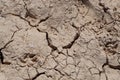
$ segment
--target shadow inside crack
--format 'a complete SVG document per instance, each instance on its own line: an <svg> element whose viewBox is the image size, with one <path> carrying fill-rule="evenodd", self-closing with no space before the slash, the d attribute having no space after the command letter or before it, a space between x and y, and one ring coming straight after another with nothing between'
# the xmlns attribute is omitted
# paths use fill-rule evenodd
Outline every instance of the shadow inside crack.
<svg viewBox="0 0 120 80"><path fill-rule="evenodd" d="M72 42L71 42L67 45L63 46L63 49L66 49L71 48L74 43L79 37L80 36L79 33L76 33L76 34Z"/></svg>
<svg viewBox="0 0 120 80"><path fill-rule="evenodd" d="M0 59L2 64L4 64L3 59L4 61L4 57L2 51L1 50L3 49L0 49Z"/></svg>
<svg viewBox="0 0 120 80"><path fill-rule="evenodd" d="M108 66L113 69L115 69L120 70L120 65L114 66L115 65L111 65L109 64Z"/></svg>
<svg viewBox="0 0 120 80"><path fill-rule="evenodd" d="M49 47L52 48L52 51L57 50L57 47L53 45L50 41L50 39L47 32L46 33L46 37L48 44Z"/></svg>
<svg viewBox="0 0 120 80"><path fill-rule="evenodd" d="M8 44L9 44L14 40L12 40L8 41L1 49L0 47L0 60L2 64L10 64L8 63L4 63L4 57L2 51L2 50L6 48Z"/></svg>
<svg viewBox="0 0 120 80"><path fill-rule="evenodd" d="M113 65L109 64L109 60L106 56L106 61L102 66L103 70L105 71L104 67L107 66L112 69L120 70L120 65Z"/></svg>
<svg viewBox="0 0 120 80"><path fill-rule="evenodd" d="M45 74L45 72L41 72L43 73L39 73L35 75L36 76L31 79L32 80L34 80L41 75Z"/></svg>

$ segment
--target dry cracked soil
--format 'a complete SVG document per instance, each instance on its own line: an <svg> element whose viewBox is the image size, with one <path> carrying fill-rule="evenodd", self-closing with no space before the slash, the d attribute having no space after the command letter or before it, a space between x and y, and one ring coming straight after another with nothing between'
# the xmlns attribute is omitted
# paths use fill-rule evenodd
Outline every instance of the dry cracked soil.
<svg viewBox="0 0 120 80"><path fill-rule="evenodd" d="M0 0L0 80L120 80L120 0Z"/></svg>

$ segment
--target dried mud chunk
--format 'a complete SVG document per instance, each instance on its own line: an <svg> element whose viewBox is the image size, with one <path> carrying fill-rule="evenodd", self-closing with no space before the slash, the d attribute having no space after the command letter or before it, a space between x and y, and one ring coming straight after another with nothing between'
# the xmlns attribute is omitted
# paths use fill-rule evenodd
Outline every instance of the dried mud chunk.
<svg viewBox="0 0 120 80"><path fill-rule="evenodd" d="M2 5L4 5L2 11L2 13L3 15L9 13L20 14L24 11L22 10L26 10L24 8L24 4L22 0L11 0L9 1L5 0L1 0Z"/></svg>
<svg viewBox="0 0 120 80"><path fill-rule="evenodd" d="M73 58L71 57L67 57L67 64L72 64L73 65L75 63Z"/></svg>
<svg viewBox="0 0 120 80"><path fill-rule="evenodd" d="M111 65L117 66L120 65L119 60L120 54L115 54L113 55L109 55L108 57L110 66Z"/></svg>
<svg viewBox="0 0 120 80"><path fill-rule="evenodd" d="M66 55L60 54L54 59L59 63L60 66L66 66L66 58L68 57L64 56Z"/></svg>
<svg viewBox="0 0 120 80"><path fill-rule="evenodd" d="M78 12L78 11L76 7L77 6L71 6L70 9L68 7L68 11L66 13L66 17L70 19L75 18L77 16Z"/></svg>
<svg viewBox="0 0 120 80"><path fill-rule="evenodd" d="M119 76L120 76L119 72L120 71L109 68L106 67L105 70L105 72L107 76L108 80L113 80L119 78L120 78Z"/></svg>
<svg viewBox="0 0 120 80"><path fill-rule="evenodd" d="M73 65L67 65L63 70L64 72L70 76L74 73L75 73L75 66Z"/></svg>
<svg viewBox="0 0 120 80"><path fill-rule="evenodd" d="M0 72L0 76L2 80L6 80L5 74L1 73Z"/></svg>
<svg viewBox="0 0 120 80"><path fill-rule="evenodd" d="M2 47L9 41L10 41L13 34L17 29L14 23L11 21L7 19L0 17L0 45L1 43L0 47Z"/></svg>
<svg viewBox="0 0 120 80"><path fill-rule="evenodd" d="M80 80L78 79L83 80L93 80L93 78L92 78L90 73L89 72L86 68L81 67L79 70L79 71L78 75L82 75L81 76L77 76L77 79ZM84 75L85 74L87 75Z"/></svg>
<svg viewBox="0 0 120 80"><path fill-rule="evenodd" d="M119 0L113 1L115 0L109 0L105 2L104 0L82 0L83 1L77 0L1 0L0 3L0 47L3 47L9 40L14 40L9 44L1 51L3 54L5 63L6 62L10 64L1 64L0 67L1 74L0 72L1 79L5 77L6 79L13 80L105 80L109 79L111 80L115 79L115 80L119 79L120 62L119 57L120 50L119 37L120 37L119 32L120 31L119 26L119 3L118 5ZM108 54L113 52L117 54ZM85 2L89 1L89 3Z"/></svg>
<svg viewBox="0 0 120 80"><path fill-rule="evenodd" d="M56 33L55 35L55 33L51 31L48 33L51 40L54 46L55 45L57 47L61 47L66 45L73 41L74 39L75 34L76 36L76 30L68 24L66 24L60 27L55 28L57 29L59 33Z"/></svg>
<svg viewBox="0 0 120 80"><path fill-rule="evenodd" d="M24 76L24 78L28 78L27 73L25 73L26 71L25 69L23 74L20 74L20 72L19 72L15 69L15 66L14 67L11 67L11 66L8 67L8 66L6 67L5 65L2 69L5 75L5 77L6 79L5 80L8 80L9 79L9 80L23 80L23 76ZM1 80L3 80L2 77ZM21 75L23 75L21 76ZM20 75L19 75L20 74Z"/></svg>
<svg viewBox="0 0 120 80"><path fill-rule="evenodd" d="M7 20L9 20L13 23L11 24L15 24L14 25L18 30L30 28L31 27L28 22L23 19L22 19L20 15L17 15L17 16L13 14L9 14L5 15Z"/></svg>
<svg viewBox="0 0 120 80"><path fill-rule="evenodd" d="M84 38L85 42L89 42L90 40L95 39L95 36L93 32L87 29L85 29L85 30L81 32L80 36L83 38Z"/></svg>
<svg viewBox="0 0 120 80"><path fill-rule="evenodd" d="M88 44L88 48L91 49L95 49L99 48L99 44L96 44L99 42L96 40L91 40Z"/></svg>
<svg viewBox="0 0 120 80"><path fill-rule="evenodd" d="M44 64L43 65L44 68L50 69L54 68L57 64L54 59L50 56L51 57L47 57L47 59L46 59Z"/></svg>
<svg viewBox="0 0 120 80"><path fill-rule="evenodd" d="M28 73L31 80L34 76L38 75L37 74L36 69L32 67L31 66L28 70Z"/></svg>
<svg viewBox="0 0 120 80"><path fill-rule="evenodd" d="M14 39L14 42L9 46L11 47L8 47L6 51L7 53L5 54L7 59L7 57L13 60L16 59L24 57L23 55L30 54L38 55L42 57L40 58L41 60L46 57L46 56L50 54L51 48L49 47L48 46L46 38L46 34L44 33L42 33L38 32L35 28L27 31L25 30L21 30L20 32L16 33L13 39Z"/></svg>
<svg viewBox="0 0 120 80"><path fill-rule="evenodd" d="M26 7L30 14L34 16L36 18L43 18L50 13L50 8L46 6L44 2L46 1L38 0L36 1L30 1L26 3ZM41 4L41 5L40 6L40 4Z"/></svg>

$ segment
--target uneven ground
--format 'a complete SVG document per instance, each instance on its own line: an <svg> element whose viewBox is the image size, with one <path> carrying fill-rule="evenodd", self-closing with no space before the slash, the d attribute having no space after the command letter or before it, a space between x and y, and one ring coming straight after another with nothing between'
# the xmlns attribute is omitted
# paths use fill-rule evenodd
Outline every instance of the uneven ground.
<svg viewBox="0 0 120 80"><path fill-rule="evenodd" d="M120 78L120 0L63 0L0 0L0 62L1 60L0 67L0 80L119 80Z"/></svg>

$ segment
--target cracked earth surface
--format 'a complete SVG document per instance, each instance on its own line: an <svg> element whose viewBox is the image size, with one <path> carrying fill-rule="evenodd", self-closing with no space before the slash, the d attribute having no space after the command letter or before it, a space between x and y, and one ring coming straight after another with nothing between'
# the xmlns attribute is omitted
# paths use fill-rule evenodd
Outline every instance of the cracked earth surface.
<svg viewBox="0 0 120 80"><path fill-rule="evenodd" d="M119 80L120 78L120 4L120 0L0 0L0 80Z"/></svg>

